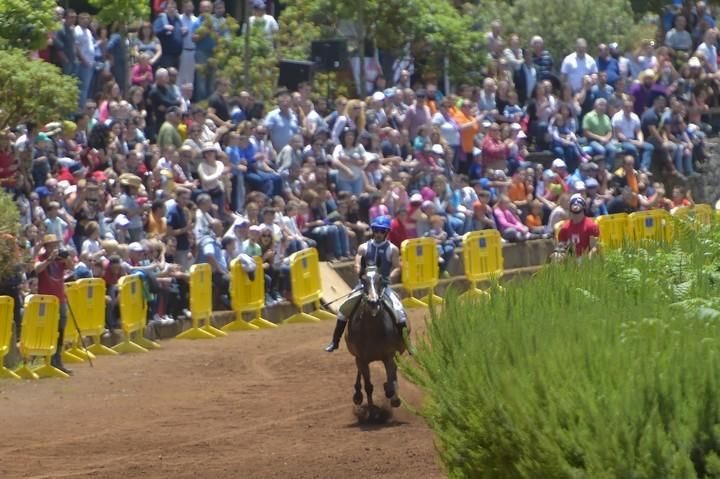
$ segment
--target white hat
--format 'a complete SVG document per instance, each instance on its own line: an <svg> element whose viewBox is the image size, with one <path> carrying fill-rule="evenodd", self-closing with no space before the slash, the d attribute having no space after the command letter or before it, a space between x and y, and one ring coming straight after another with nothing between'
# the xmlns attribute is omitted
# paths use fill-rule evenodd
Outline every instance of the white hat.
<svg viewBox="0 0 720 479"><path fill-rule="evenodd" d="M567 168L567 166L565 162L561 159L560 158L556 158L552 163L552 168L559 169L563 168Z"/></svg>
<svg viewBox="0 0 720 479"><path fill-rule="evenodd" d="M261 232L262 230L262 228L260 226L256 225L252 225L249 227L249 231L252 232Z"/></svg>
<svg viewBox="0 0 720 479"><path fill-rule="evenodd" d="M385 100L385 94L382 92L378 91L374 93L373 92L372 99L373 101L380 102Z"/></svg>
<svg viewBox="0 0 720 479"><path fill-rule="evenodd" d="M517 138L520 139L526 139L527 137L527 136L524 131L520 130L518 133Z"/></svg>
<svg viewBox="0 0 720 479"><path fill-rule="evenodd" d="M208 152L209 151L218 152L219 150L216 144L211 142L208 142L203 145L202 149L202 153Z"/></svg>
<svg viewBox="0 0 720 479"><path fill-rule="evenodd" d="M130 222L126 215L122 214L119 214L114 220L113 222L116 226L121 227L125 227L129 226Z"/></svg>
<svg viewBox="0 0 720 479"><path fill-rule="evenodd" d="M584 182L582 181L576 181L573 185L573 189L576 191L584 191L586 190L586 186Z"/></svg>
<svg viewBox="0 0 720 479"><path fill-rule="evenodd" d="M436 154L437 155L444 155L445 153L444 149L443 149L442 145L438 144L434 144L431 149L432 153Z"/></svg>
<svg viewBox="0 0 720 479"><path fill-rule="evenodd" d="M520 124L516 122L511 124L511 129L514 130L521 130L522 128Z"/></svg>
<svg viewBox="0 0 720 479"><path fill-rule="evenodd" d="M420 202L420 204L423 200L422 194L416 193L410 196L410 203L416 203Z"/></svg>
<svg viewBox="0 0 720 479"><path fill-rule="evenodd" d="M696 57L691 57L688 62L688 66L692 68L701 68L702 65L701 64L700 60Z"/></svg>
<svg viewBox="0 0 720 479"><path fill-rule="evenodd" d="M140 252L144 252L145 250L144 246L141 243L137 242L133 242L129 244L128 249L130 252L134 252L138 253Z"/></svg>

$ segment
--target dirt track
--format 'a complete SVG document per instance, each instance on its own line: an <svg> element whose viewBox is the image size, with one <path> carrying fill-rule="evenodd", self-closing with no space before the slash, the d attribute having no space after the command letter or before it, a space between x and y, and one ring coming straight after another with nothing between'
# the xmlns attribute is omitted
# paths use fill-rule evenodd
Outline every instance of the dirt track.
<svg viewBox="0 0 720 479"><path fill-rule="evenodd" d="M386 426L358 427L351 401L355 375L354 362L345 347L330 355L320 350L330 337L334 321L325 321L319 324L295 325L257 332L233 333L227 338L205 341L162 341L163 350L145 354L98 358L93 369L86 365L74 365L75 376L69 380L47 379L34 382L0 381L0 478L191 478L195 479L294 478L444 478L436 463L431 433L421 419L400 408ZM421 395L401 377L400 394L406 400L417 405ZM377 366L373 369L376 399L381 398L384 375ZM422 316L413 313L410 318L417 330Z"/></svg>

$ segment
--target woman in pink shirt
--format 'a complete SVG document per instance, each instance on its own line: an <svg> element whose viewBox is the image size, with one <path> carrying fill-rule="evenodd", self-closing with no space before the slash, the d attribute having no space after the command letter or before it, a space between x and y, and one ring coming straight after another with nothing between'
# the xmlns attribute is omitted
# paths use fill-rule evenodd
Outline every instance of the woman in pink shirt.
<svg viewBox="0 0 720 479"><path fill-rule="evenodd" d="M521 220L515 211L514 206L507 195L501 195L494 211L497 226L502 236L506 241L513 242L526 241L529 237L529 229Z"/></svg>

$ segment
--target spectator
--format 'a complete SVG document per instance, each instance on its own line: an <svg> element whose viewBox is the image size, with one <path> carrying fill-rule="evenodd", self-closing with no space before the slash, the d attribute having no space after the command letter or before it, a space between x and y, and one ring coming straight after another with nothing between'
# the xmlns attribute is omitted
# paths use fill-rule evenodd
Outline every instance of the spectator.
<svg viewBox="0 0 720 479"><path fill-rule="evenodd" d="M686 30L687 26L687 18L682 15L678 15L674 21L674 27L665 34L665 45L677 51L688 52L693 48L693 41L689 32Z"/></svg>
<svg viewBox="0 0 720 479"><path fill-rule="evenodd" d="M59 333L56 350L51 360L51 365L67 374L72 374L72 371L65 367L63 363L62 354L64 343L64 333L67 321L68 310L64 287L65 275L66 270L73 270L73 259L68 250L60 248L60 239L52 234L46 234L42 242L43 247L35 261L34 269L38 279L37 288L38 294L51 295L57 297L60 304L58 331Z"/></svg>
<svg viewBox="0 0 720 479"><path fill-rule="evenodd" d="M577 93L582 87L585 76L597 73L597 66L595 60L586 53L587 45L585 39L579 38L576 42L576 48L575 52L569 55L563 60L561 68L562 78L563 83L567 83L570 87L573 93Z"/></svg>
<svg viewBox="0 0 720 479"><path fill-rule="evenodd" d="M289 141L292 135L300 133L300 124L296 115L290 108L290 95L286 89L282 88L276 92L275 96L278 107L268 113L264 121L264 125L268 132L270 140L275 151L280 151Z"/></svg>
<svg viewBox="0 0 720 479"><path fill-rule="evenodd" d="M616 149L612 141L613 135L613 131L610 119L606 114L607 102L604 98L597 98L593 111L583 117L583 133L589 142L589 146L592 155L596 155L603 156L610 165L614 164Z"/></svg>
<svg viewBox="0 0 720 479"><path fill-rule="evenodd" d="M181 54L183 50L183 24L178 14L176 1L172 0L168 0L165 6L165 11L156 18L153 25L153 30L160 42L161 46L161 55L155 63L156 68L168 68L173 67L177 69L179 66Z"/></svg>
<svg viewBox="0 0 720 479"><path fill-rule="evenodd" d="M95 51L94 44L95 40L92 32L89 28L90 22L90 17L88 13L81 13L78 17L78 25L75 26L74 33L75 46L79 62L78 65L78 75L80 83L80 88L79 107L83 108L91 92L91 88L95 69Z"/></svg>
<svg viewBox="0 0 720 479"><path fill-rule="evenodd" d="M279 31L279 26L276 20L273 16L266 13L266 5L264 0L252 0L252 13L248 20L250 26L252 27L256 22L262 25L263 31L268 38L272 39L275 34Z"/></svg>
<svg viewBox="0 0 720 479"><path fill-rule="evenodd" d="M180 61L178 79L180 85L192 84L194 82L195 66L195 57L196 45L193 39L192 30L197 18L194 14L194 2L191 0L182 0L182 13L180 16L181 26L181 32L183 40L183 50L180 57Z"/></svg>

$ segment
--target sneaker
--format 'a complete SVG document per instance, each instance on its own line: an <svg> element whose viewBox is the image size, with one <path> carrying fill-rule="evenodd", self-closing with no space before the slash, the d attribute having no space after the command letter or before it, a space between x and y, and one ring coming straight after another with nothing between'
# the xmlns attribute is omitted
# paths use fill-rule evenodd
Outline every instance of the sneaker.
<svg viewBox="0 0 720 479"><path fill-rule="evenodd" d="M276 303L279 303L283 301L284 299L284 297L278 292L275 292L271 293Z"/></svg>
<svg viewBox="0 0 720 479"><path fill-rule="evenodd" d="M153 326L155 326L163 324L163 318L161 317L157 314L155 314L152 319L148 322L148 325Z"/></svg>
<svg viewBox="0 0 720 479"><path fill-rule="evenodd" d="M168 315L164 315L161 319L161 324L166 325L171 325L175 323L175 319L171 317Z"/></svg>
<svg viewBox="0 0 720 479"><path fill-rule="evenodd" d="M272 306L276 304L276 300L269 294L266 294L265 297L265 306Z"/></svg>
<svg viewBox="0 0 720 479"><path fill-rule="evenodd" d="M185 316L185 318L190 319L192 318L192 315L190 310L186 308L185 307L182 311L183 316Z"/></svg>

